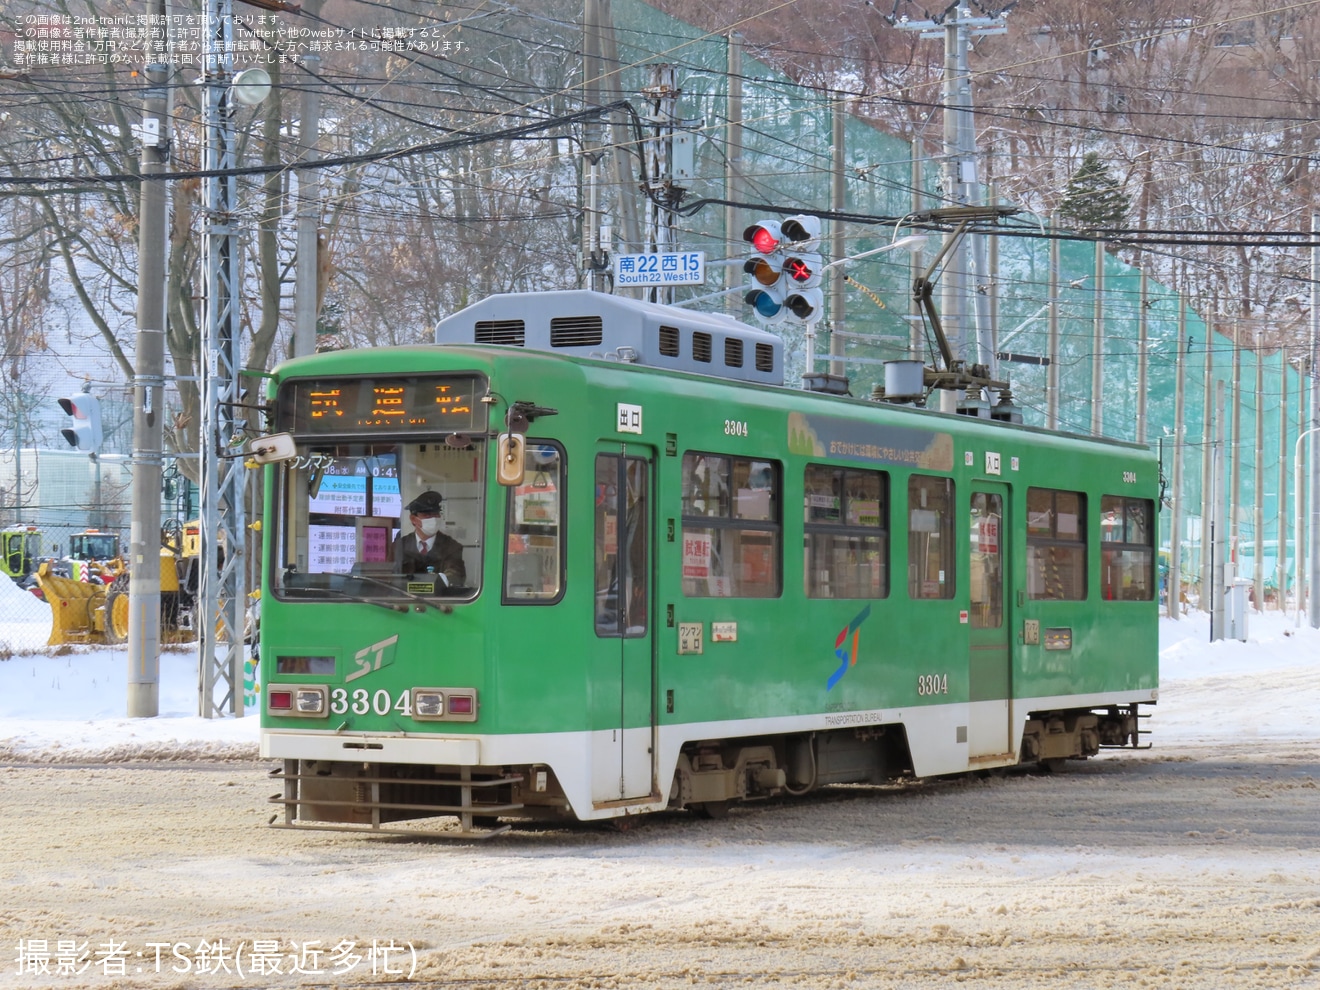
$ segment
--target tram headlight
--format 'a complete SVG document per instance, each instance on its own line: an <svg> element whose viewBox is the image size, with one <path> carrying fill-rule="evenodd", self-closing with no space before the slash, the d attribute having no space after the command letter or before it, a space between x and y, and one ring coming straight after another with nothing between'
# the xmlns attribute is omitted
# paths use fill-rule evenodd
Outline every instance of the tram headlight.
<svg viewBox="0 0 1320 990"><path fill-rule="evenodd" d="M432 719L442 717L444 713L444 694L438 691L418 689L413 692L413 713L416 718Z"/></svg>

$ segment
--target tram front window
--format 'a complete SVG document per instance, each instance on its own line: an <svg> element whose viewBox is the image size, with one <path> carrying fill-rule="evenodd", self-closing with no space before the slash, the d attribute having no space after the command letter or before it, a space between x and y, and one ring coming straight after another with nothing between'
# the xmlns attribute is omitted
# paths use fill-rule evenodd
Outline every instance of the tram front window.
<svg viewBox="0 0 1320 990"><path fill-rule="evenodd" d="M442 442L301 444L298 458L288 463L281 477L272 582L277 596L295 600L391 600L437 596L471 598L481 586L481 537L484 514L484 440L476 438L459 450Z"/></svg>

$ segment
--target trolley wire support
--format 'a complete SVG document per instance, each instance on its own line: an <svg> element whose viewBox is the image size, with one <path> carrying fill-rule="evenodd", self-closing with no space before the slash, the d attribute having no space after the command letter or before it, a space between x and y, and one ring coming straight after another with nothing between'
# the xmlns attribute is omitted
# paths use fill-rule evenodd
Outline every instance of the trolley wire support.
<svg viewBox="0 0 1320 990"><path fill-rule="evenodd" d="M974 389L1006 390L1009 384L997 376L994 368L979 364L970 364L955 355L933 300L936 271L974 222L996 219L1014 212L1010 209L995 207L956 207L938 210L911 219L932 222L957 224L943 246L920 276L913 282L913 297L930 331L934 336L938 368L925 368L924 383L925 388L951 390Z"/></svg>
<svg viewBox="0 0 1320 990"><path fill-rule="evenodd" d="M238 257L235 226L236 186L232 96L233 58L232 0L208 0L206 65L204 74L207 178L204 190L206 278L200 504L201 532L199 630L199 716L243 715L244 616L246 599L244 497L246 471L242 460L222 458L221 452L243 425L233 413L240 404L238 372L242 364L238 314Z"/></svg>

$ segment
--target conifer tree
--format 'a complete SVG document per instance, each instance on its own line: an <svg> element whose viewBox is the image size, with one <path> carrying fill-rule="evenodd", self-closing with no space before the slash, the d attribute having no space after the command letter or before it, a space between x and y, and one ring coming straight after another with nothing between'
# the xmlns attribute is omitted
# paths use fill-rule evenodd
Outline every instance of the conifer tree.
<svg viewBox="0 0 1320 990"><path fill-rule="evenodd" d="M1097 152L1086 152L1081 165L1068 181L1059 210L1060 216L1080 229L1108 228L1122 226L1130 206L1130 200Z"/></svg>

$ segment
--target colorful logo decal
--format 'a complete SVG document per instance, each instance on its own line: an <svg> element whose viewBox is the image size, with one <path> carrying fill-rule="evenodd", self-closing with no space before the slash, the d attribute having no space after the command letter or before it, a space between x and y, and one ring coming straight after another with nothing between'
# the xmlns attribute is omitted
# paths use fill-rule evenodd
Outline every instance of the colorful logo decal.
<svg viewBox="0 0 1320 990"><path fill-rule="evenodd" d="M860 626L869 616L872 607L868 604L838 635L835 645L835 654L842 664L830 677L827 682L827 691L831 690L851 667L857 662L857 657ZM851 637L851 645L847 645Z"/></svg>

